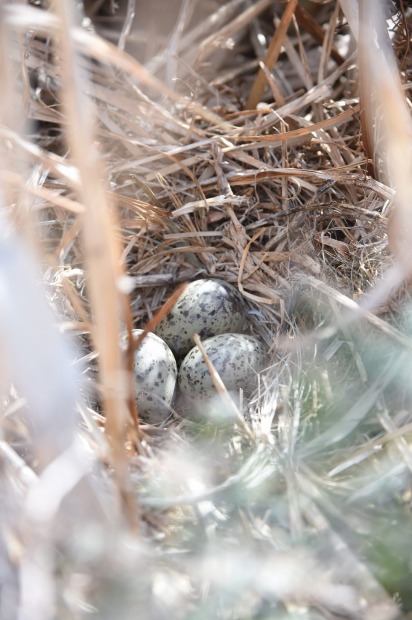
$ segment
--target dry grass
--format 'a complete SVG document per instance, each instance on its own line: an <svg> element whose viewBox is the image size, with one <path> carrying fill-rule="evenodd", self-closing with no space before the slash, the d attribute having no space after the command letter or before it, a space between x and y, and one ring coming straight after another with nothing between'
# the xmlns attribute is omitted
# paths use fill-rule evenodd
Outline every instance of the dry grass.
<svg viewBox="0 0 412 620"><path fill-rule="evenodd" d="M402 0L398 12L389 1L385 15L373 0L340 2L246 0L133 3L118 9L110 1L86 2L81 15L69 0L58 0L52 10L3 2L0 23L0 172L3 234L0 240L1 418L0 457L0 618L40 620L87 618L223 618L392 619L412 614L412 579L410 557L412 438L410 254L411 159L410 80L411 11ZM140 421L133 396L131 329L151 328L175 300L177 285L209 275L234 283L247 301L251 332L260 336L270 351L270 362L252 399L219 420L200 422L180 407L161 428ZM130 334L125 356L119 345L121 332ZM223 407L228 394L216 376Z"/></svg>

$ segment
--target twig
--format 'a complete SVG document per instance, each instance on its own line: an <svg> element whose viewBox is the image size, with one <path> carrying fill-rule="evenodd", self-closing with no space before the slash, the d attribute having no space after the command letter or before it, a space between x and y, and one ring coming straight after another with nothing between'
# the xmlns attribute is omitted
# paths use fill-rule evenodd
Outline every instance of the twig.
<svg viewBox="0 0 412 620"><path fill-rule="evenodd" d="M298 0L288 0L288 3L282 16L279 26L275 31L270 43L265 57L263 62L269 71L272 71L275 64L281 51L282 43L298 3ZM261 99L263 94L266 83L266 79L265 72L261 69L260 69L252 86L246 105L246 109L254 109Z"/></svg>

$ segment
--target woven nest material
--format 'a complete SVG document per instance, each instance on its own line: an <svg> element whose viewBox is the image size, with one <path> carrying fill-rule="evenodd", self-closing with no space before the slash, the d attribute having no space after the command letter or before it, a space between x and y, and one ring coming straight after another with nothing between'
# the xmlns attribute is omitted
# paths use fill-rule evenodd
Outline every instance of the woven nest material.
<svg viewBox="0 0 412 620"><path fill-rule="evenodd" d="M405 210L410 194L408 142L409 118L411 12L406 2L386 2L371 26L355 2L258 1L141 3L84 2L72 24L68 5L62 0L52 7L9 5L4 11L2 76L13 76L19 99L5 96L1 121L4 198L10 226L40 258L43 284L61 330L71 342L70 373L46 325L51 319L26 281L24 267L11 270L3 331L14 339L12 304L16 306L17 362L7 359L12 387L4 374L3 457L9 477L20 493L4 492L10 502L5 541L9 558L16 539L24 550L15 565L9 561L11 599L42 618L94 610L104 618L296 618L394 618L411 611L409 550L392 533L385 544L382 534L389 522L410 527L410 347L409 249L412 239ZM138 327L152 329L173 304L178 285L209 276L234 284L246 301L250 332L264 341L271 359L251 400L227 423L193 421L179 410L162 426L141 424L133 397L132 346L125 357L118 345L121 334ZM34 557L43 557L40 571L47 586L37 600L31 598L26 575L34 575ZM93 466L76 459L78 437ZM377 60L389 88L378 81ZM23 514L22 525L15 526L12 515ZM47 384L56 399L46 400ZM11 242L4 256L17 252Z"/></svg>

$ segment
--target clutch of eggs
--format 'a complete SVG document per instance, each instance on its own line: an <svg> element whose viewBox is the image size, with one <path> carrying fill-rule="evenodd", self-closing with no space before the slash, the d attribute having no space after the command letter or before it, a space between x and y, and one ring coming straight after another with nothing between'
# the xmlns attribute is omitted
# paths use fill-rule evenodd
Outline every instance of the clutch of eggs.
<svg viewBox="0 0 412 620"><path fill-rule="evenodd" d="M156 328L156 333L148 333L135 353L134 365L135 381L135 391L139 413L143 419L151 423L163 422L169 415L174 396L177 377L180 391L186 401L200 403L211 399L217 395L211 376L199 348L195 346L192 336L196 333L201 337L206 352L229 392L238 393L240 388L248 395L257 384L257 373L265 367L267 360L266 351L261 341L254 337L242 334L247 320L243 299L234 286L218 280L206 279L192 282L186 288L172 309ZM175 356L178 360L184 357L178 374ZM132 337L136 340L143 330L135 330Z"/></svg>

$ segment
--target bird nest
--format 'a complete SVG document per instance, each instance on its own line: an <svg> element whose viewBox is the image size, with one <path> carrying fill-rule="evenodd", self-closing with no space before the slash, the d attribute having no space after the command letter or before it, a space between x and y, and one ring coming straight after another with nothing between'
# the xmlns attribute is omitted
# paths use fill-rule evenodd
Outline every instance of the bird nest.
<svg viewBox="0 0 412 620"><path fill-rule="evenodd" d="M410 305L407 273L400 273L399 247L395 221L388 248L388 217L398 206L394 189L403 179L387 166L392 143L402 148L403 98L391 109L374 77L373 28L383 38L379 47L388 62L398 62L391 86L409 93L411 16L405 2L389 4L369 27L354 2L239 1L140 6L85 2L75 17L63 0L54 8L5 6L3 76L13 76L2 110L2 184L11 236L5 245L4 288L8 295L2 327L13 344L5 348L3 393L3 479L8 508L3 543L7 552L8 605L34 610L35 617L139 617L294 618L390 618L411 610L409 548L399 530L410 526L410 346ZM271 359L251 400L225 421L192 419L180 410L156 427L141 421L133 397L133 346L125 356L119 344L122 332L154 327L175 302L177 286L201 278L217 278L233 284L245 299L250 332L264 341ZM30 591L29 580L39 574L43 582L36 598ZM48 305L34 284L40 277ZM41 272L30 272L34 254ZM70 353L54 328L56 319ZM399 523L390 536L386 524ZM401 185L401 199L411 188Z"/></svg>

